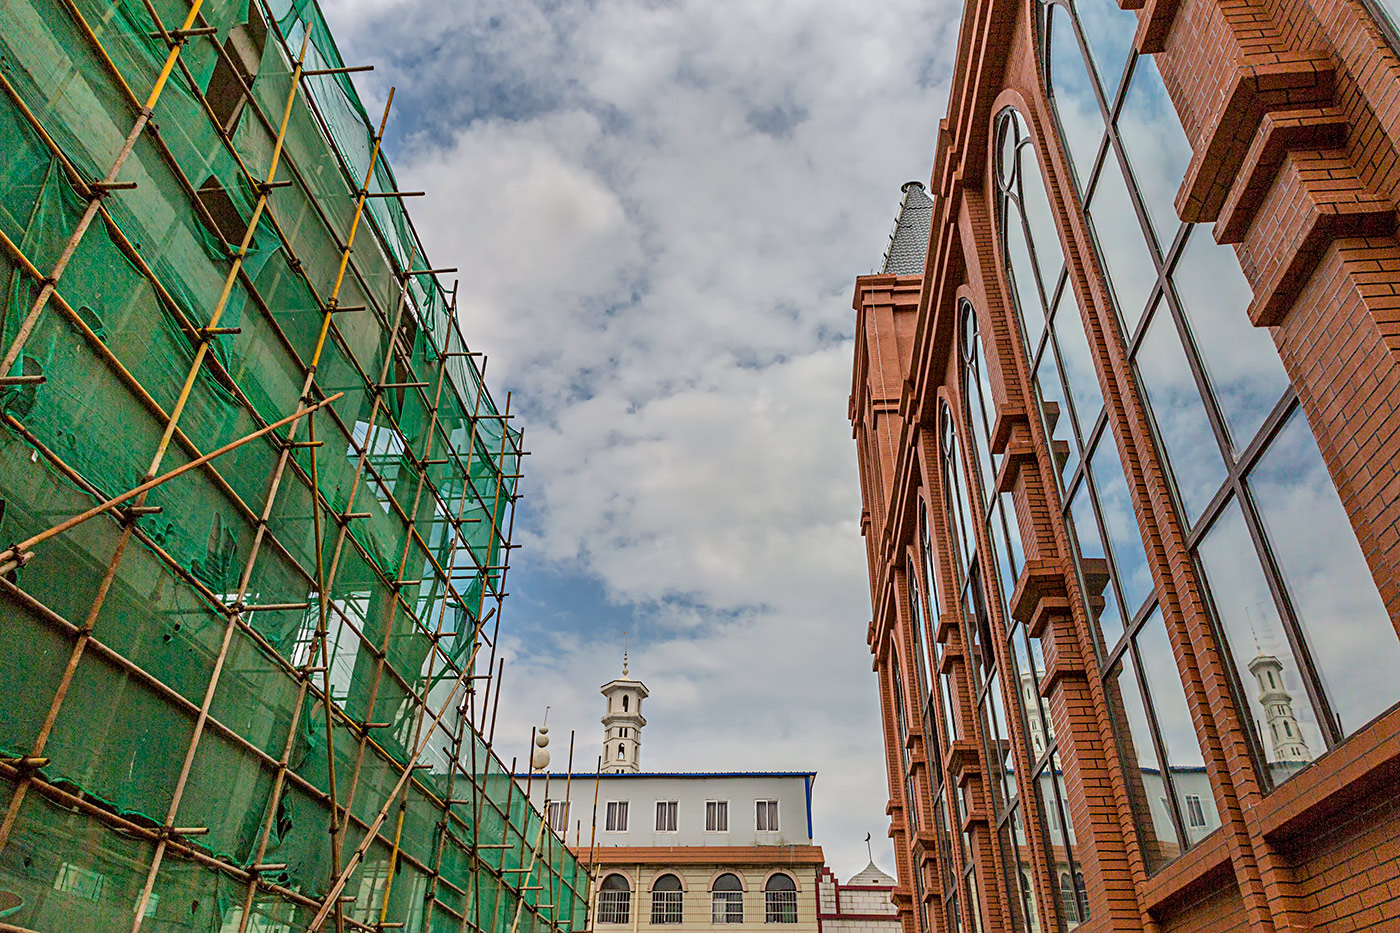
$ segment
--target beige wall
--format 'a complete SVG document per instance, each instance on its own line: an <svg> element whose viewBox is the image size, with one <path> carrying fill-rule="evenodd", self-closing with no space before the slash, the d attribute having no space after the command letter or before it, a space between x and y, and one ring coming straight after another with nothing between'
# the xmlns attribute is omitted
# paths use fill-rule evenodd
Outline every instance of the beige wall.
<svg viewBox="0 0 1400 933"><path fill-rule="evenodd" d="M785 933L814 933L817 929L816 883L814 865L797 865L789 867L713 865L671 866L657 864L601 867L597 875L598 882L611 873L618 872L626 876L633 891L631 916L628 924L596 923L596 896L590 914L590 929L602 933L621 933L628 930L664 930L670 933L688 933L692 931L739 933L762 930L771 933L781 930ZM797 885L798 922L794 924L766 924L763 888L765 880L773 870L785 871ZM739 876L746 888L744 895L744 922L737 924L712 924L710 881L723 871L730 871ZM682 923L658 925L650 924L651 881L667 871L680 877L684 886Z"/></svg>

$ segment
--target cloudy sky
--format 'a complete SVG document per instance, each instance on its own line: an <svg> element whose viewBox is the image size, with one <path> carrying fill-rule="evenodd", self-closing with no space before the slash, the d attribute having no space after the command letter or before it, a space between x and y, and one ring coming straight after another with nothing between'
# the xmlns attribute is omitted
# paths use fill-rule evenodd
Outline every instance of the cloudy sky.
<svg viewBox="0 0 1400 933"><path fill-rule="evenodd" d="M387 148L402 187L431 192L409 204L435 265L460 267L463 329L488 358L488 382L522 415L529 450L501 645L508 656L497 746L504 759L525 754L530 729L548 704L557 765L563 767L570 728L578 731L576 762L591 770L600 750L601 684L619 673L623 630L630 632L632 673L650 687L642 763L648 770L815 769L815 838L843 878L865 865L864 834L875 835L877 861L891 869L875 683L864 638L871 611L858 526L859 490L845 404L850 386L853 278L879 264L904 180L928 178L938 119L943 115L960 5L950 0L763 0L467 0L329 0L325 6L346 61L377 66L357 84L372 109L397 85Z"/></svg>

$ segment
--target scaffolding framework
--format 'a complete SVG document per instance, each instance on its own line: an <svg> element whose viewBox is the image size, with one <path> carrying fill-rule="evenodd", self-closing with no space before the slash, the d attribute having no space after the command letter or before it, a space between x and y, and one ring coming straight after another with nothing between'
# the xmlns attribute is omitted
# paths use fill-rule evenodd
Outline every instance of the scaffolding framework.
<svg viewBox="0 0 1400 933"><path fill-rule="evenodd" d="M296 930L583 930L588 877L491 750L495 655L522 454L521 435L484 387L485 360L468 349L447 293L427 259L381 146L394 98L371 120L313 0L8 0L0 15L0 639L0 930L121 930L279 933Z"/></svg>

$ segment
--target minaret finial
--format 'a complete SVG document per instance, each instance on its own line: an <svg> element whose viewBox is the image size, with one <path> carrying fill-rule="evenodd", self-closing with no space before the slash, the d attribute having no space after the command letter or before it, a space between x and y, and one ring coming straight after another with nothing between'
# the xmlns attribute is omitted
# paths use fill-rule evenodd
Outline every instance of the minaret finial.
<svg viewBox="0 0 1400 933"><path fill-rule="evenodd" d="M870 863L873 864L873 853L871 849L871 835L868 831L865 840Z"/></svg>
<svg viewBox="0 0 1400 933"><path fill-rule="evenodd" d="M624 677L628 677L628 662L627 639L627 632L624 630L624 650L623 667L622 672Z"/></svg>

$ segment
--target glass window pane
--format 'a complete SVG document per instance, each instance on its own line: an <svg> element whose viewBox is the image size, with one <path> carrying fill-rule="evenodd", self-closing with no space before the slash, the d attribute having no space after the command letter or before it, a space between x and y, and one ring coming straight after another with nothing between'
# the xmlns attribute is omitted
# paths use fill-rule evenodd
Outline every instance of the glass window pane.
<svg viewBox="0 0 1400 933"><path fill-rule="evenodd" d="M1104 264L1125 329L1131 334L1136 328L1156 281L1156 269L1116 154L1111 150L1106 157L1086 210L1093 224L1098 252Z"/></svg>
<svg viewBox="0 0 1400 933"><path fill-rule="evenodd" d="M1217 619L1233 658L1239 684L1248 709L1240 712L1252 727L1257 747L1268 766L1269 778L1275 786L1302 768L1325 748L1299 668L1237 502L1231 503L1198 545L1198 554Z"/></svg>
<svg viewBox="0 0 1400 933"><path fill-rule="evenodd" d="M1319 675L1341 732L1349 735L1395 703L1400 689L1400 644L1302 411L1295 410L1249 477L1249 484Z"/></svg>
<svg viewBox="0 0 1400 933"><path fill-rule="evenodd" d="M1081 437L1087 437L1104 404L1094 362L1086 336L1079 309L1067 283L1058 303L1053 323L1054 345L1059 351L1058 361L1068 387Z"/></svg>
<svg viewBox="0 0 1400 933"><path fill-rule="evenodd" d="M1027 137L1020 147L1018 176L1021 186L1022 205L1026 215L1032 251L1048 298L1064 264L1057 224L1052 213L1040 166L1036 156L1036 148Z"/></svg>
<svg viewBox="0 0 1400 933"><path fill-rule="evenodd" d="M1135 815L1139 845L1151 871L1156 871L1179 855L1181 851L1159 759L1155 747L1131 652L1127 652L1105 682L1120 753L1128 780L1128 791Z"/></svg>
<svg viewBox="0 0 1400 933"><path fill-rule="evenodd" d="M1069 8L1048 4L1049 82L1063 140L1082 190L1090 178L1093 161L1104 133L1104 122L1091 77L1082 55Z"/></svg>
<svg viewBox="0 0 1400 933"><path fill-rule="evenodd" d="M1231 247L1215 244L1208 228L1196 227L1193 232L1171 276L1189 323L1193 341L1201 356L1237 451L1245 448L1289 384L1268 330L1252 326L1245 313L1253 295Z"/></svg>
<svg viewBox="0 0 1400 933"><path fill-rule="evenodd" d="M1133 174L1163 251L1168 248L1179 225L1174 201L1192 156L1192 151L1152 56L1139 55L1135 62L1130 86L1116 123Z"/></svg>
<svg viewBox="0 0 1400 933"><path fill-rule="evenodd" d="M1135 365L1167 456L1180 500L1189 526L1194 524L1225 478L1225 466L1196 383L1181 345L1175 323L1167 306L1160 299L1135 358Z"/></svg>
<svg viewBox="0 0 1400 933"><path fill-rule="evenodd" d="M1050 439L1051 453L1057 468L1062 492L1079 463L1078 445L1073 435L1073 429L1064 389L1053 346L1046 346L1033 379L1033 384L1040 407L1045 430Z"/></svg>
<svg viewBox="0 0 1400 933"><path fill-rule="evenodd" d="M1091 503L1087 482L1081 482L1069 507L1069 522L1078 546L1079 563L1091 615L1096 619L1101 652L1106 652L1117 644L1124 631L1123 617L1110 583L1108 564Z"/></svg>
<svg viewBox="0 0 1400 933"><path fill-rule="evenodd" d="M1138 24L1137 16L1131 11L1121 9L1114 0L1080 0L1075 7L1091 50L1105 98L1111 104L1125 68Z"/></svg>
<svg viewBox="0 0 1400 933"><path fill-rule="evenodd" d="M1007 200L1005 210L1006 259L1009 266L1008 271L1021 317L1027 346L1032 348L1038 344L1045 322L1045 311L1024 229L1020 207L1015 201ZM1054 283L1046 283L1047 288Z"/></svg>
<svg viewBox="0 0 1400 933"><path fill-rule="evenodd" d="M1138 526L1118 451L1111 434L1106 428L1090 457L1091 471L1096 484L1101 518L1108 537L1119 582L1126 604L1123 608L1130 615L1135 615L1154 590L1141 533Z"/></svg>
<svg viewBox="0 0 1400 933"><path fill-rule="evenodd" d="M1178 668L1160 611L1155 609L1136 637L1140 657L1177 800L1190 844L1197 842L1220 825L1204 764L1204 760L1188 706ZM1198 815L1203 811L1203 819L1186 818L1188 811ZM1188 808L1188 795L1198 799Z"/></svg>
<svg viewBox="0 0 1400 933"><path fill-rule="evenodd" d="M1012 929L1037 932L1041 931L1036 900L1033 861L1019 807L1015 807L1001 830L1002 847L1006 861L1005 869L1013 916Z"/></svg>
<svg viewBox="0 0 1400 933"><path fill-rule="evenodd" d="M1019 699L1018 705L1022 716L1031 762L1036 762L1043 754L1052 738L1047 716L1041 707L1036 678L1029 659L1024 631L1018 626L1010 639L1015 659L1015 670L1007 675L1015 681L1012 685L1017 692Z"/></svg>

